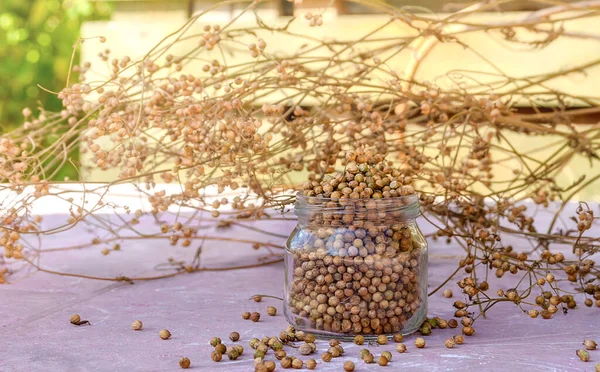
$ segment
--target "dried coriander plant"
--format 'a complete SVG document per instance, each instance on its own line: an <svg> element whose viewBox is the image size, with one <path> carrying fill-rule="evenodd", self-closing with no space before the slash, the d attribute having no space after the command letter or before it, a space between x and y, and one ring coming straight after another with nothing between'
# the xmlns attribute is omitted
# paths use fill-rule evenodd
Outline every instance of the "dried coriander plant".
<svg viewBox="0 0 600 372"><path fill-rule="evenodd" d="M108 63L111 75L103 81L90 77L95 69L89 61L71 69L80 73L80 81L57 92L65 107L59 114L25 108L23 127L0 136L0 246L0 283L8 283L35 270L101 280L135 281L212 269L200 265L200 248L192 262L168 261L169 273L150 278L100 277L45 269L43 257L70 249L100 249L104 255L114 255L132 239L164 239L179 247L212 240L243 242L267 253L256 265L280 261L282 245L269 242L274 234L249 225L249 221L287 219L297 190L324 191L322 182L346 170L348 156L381 155L399 171L403 187L419 196L423 217L435 230L429 241L445 240L461 246L465 255L457 260L457 269L430 296L449 283L457 283L462 296L454 304L465 333L473 334L472 322L497 303L508 303L532 317L548 318L577 306L576 292L587 306L600 306L599 272L592 257L598 252L598 238L590 232L596 218L592 207L582 202L574 214L567 208L581 190L597 185L600 173L594 171L567 185L557 177L570 165L588 162L598 170L599 125L575 125L580 117L600 112L599 97L581 96L551 88L547 82L598 67L599 60L537 76L513 77L470 45L468 36L483 32L509 47L532 53L568 39L599 43L599 34L571 31L570 23L596 17L600 6L597 1L558 3L527 15L490 23L471 18L475 13L493 9L504 1L486 1L442 17L365 1L383 15L381 23L354 40L333 40L301 32L306 28L327 26L326 12L299 17L282 24L268 24L255 11L259 2L227 1L197 15L139 59L126 56L112 57L109 49L100 52L101 63ZM461 70L446 75L446 84L419 80L417 71L437 44L456 45L478 54L495 72ZM51 181L76 147L90 160L81 171L119 169L119 179L105 184L55 183ZM77 225L92 227L98 237L78 245L43 250L32 237L48 234L65 234ZM69 218L47 228L35 205L51 198L69 205ZM131 184L149 208L134 208L109 200L110 190ZM516 148L511 142L515 134L532 139L551 138L550 153ZM208 22L212 10L233 3L244 5L237 16L219 26ZM234 225L264 233L265 240L246 240L229 237L226 229ZM153 232L137 230L137 225L147 218L157 221ZM553 214L546 224L531 210L534 205ZM280 52L281 40L297 46L292 53ZM403 53L410 55L403 71L399 69L397 59ZM530 114L516 110L525 104L533 108ZM397 36L397 26L411 31ZM45 147L48 135L58 139ZM85 42L105 42L103 36ZM217 235L205 232L216 227ZM459 323L447 321L453 329Z"/></svg>

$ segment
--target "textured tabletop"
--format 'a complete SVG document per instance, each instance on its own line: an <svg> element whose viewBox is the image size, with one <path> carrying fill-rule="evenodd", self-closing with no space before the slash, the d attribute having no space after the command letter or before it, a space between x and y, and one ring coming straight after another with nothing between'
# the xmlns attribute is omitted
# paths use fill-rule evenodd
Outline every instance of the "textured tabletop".
<svg viewBox="0 0 600 372"><path fill-rule="evenodd" d="M133 284L91 280L47 274L39 272L14 284L0 286L0 371L178 371L178 360L185 355L191 360L193 371L253 371L253 363L248 341L253 337L278 335L287 325L282 313L282 302L268 297L258 304L248 298L257 293L283 296L283 264L279 262L268 266L230 271L211 271L180 275L161 280L137 282ZM582 363L575 353L585 338L600 340L600 309L576 308L566 316L557 313L552 320L530 319L511 304L501 304L489 311L487 319L477 320L475 334L453 349L444 347L445 339L459 333L460 329L434 329L424 349L414 347L415 336L406 337L407 354L395 353L393 343L383 346L369 346L375 356L386 350L392 351L394 357L386 369L393 370L408 369L418 371L520 370L525 371L593 371L600 358L600 351L591 351L590 363ZM171 247L165 240L145 240L123 241L121 251L103 257L98 248L47 254L40 263L46 269L100 276L139 276L157 274L156 265L172 257L177 260L192 258L199 242L194 242L189 248ZM249 244L205 241L201 256L202 266L211 267L252 264L266 253L264 249L253 250ZM429 287L435 289L455 268L460 252L456 246L430 241ZM240 333L245 352L237 361L211 362L209 339L216 336L231 344L227 336L234 330ZM318 351L313 357L318 360L317 370L341 371L344 360L354 360L358 371L379 371L382 367L363 363L358 356L359 346L344 343L345 355L328 363L320 361L320 354L326 350L326 341L317 341ZM453 280L448 286L454 290L454 298L444 298L440 291L429 298L429 315L449 319L453 316L452 302L463 297ZM89 240L93 232L81 226L66 235L42 237L43 249L71 245ZM252 240L260 236L248 228L233 227L209 233ZM290 234L294 221L261 222L261 227L282 234ZM74 312L91 322L91 326L73 326L68 321ZM240 318L243 311L259 311L262 316L257 324ZM161 340L157 333L166 327L172 334L171 340ZM131 322L137 319L143 320L143 331L132 331ZM272 318L265 313L268 305L276 306L278 314ZM272 236L268 240L281 244L283 239ZM150 227L153 221L143 220L140 225ZM46 220L59 219L65 216L49 216ZM289 347L288 353L301 356ZM503 288L510 288L503 278Z"/></svg>

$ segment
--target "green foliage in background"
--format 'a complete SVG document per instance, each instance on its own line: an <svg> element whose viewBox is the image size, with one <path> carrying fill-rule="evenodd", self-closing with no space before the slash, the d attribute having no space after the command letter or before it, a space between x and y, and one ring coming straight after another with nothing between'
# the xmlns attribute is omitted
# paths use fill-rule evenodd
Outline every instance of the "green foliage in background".
<svg viewBox="0 0 600 372"><path fill-rule="evenodd" d="M0 133L8 131L23 124L22 109L29 106L36 114L38 107L43 107L48 111L60 111L61 105L56 96L39 88L37 84L53 91L58 91L65 86L73 47L79 37L81 24L88 20L109 19L112 8L107 2L82 0L0 0L0 82ZM76 180L77 175L73 167L69 164L57 175L57 179L62 179L66 176ZM78 162L78 153L72 153L71 157L74 162ZM71 82L76 81L76 75L72 75ZM78 64L78 53L74 62Z"/></svg>

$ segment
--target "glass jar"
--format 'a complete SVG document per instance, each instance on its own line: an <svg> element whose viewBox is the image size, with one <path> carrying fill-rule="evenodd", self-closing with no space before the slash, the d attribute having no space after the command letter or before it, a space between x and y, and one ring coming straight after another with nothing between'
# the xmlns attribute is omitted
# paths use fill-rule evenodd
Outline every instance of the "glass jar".
<svg viewBox="0 0 600 372"><path fill-rule="evenodd" d="M311 197L297 194L294 213L298 216L298 224L286 242L285 265L284 312L289 323L304 331L328 337L349 338L359 334L367 337L382 334L409 334L417 330L426 318L427 308L427 243L415 220L420 212L417 194L400 197L376 199L331 199L320 197Z"/></svg>

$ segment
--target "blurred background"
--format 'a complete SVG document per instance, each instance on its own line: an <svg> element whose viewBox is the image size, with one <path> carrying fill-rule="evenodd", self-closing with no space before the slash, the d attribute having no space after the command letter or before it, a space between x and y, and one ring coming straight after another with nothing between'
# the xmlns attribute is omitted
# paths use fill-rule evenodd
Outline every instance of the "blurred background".
<svg viewBox="0 0 600 372"><path fill-rule="evenodd" d="M60 104L54 95L43 90L39 86L56 92L65 86L73 46L79 37L105 36L108 42L100 48L109 48L112 56L117 58L127 55L133 58L141 56L166 35L180 27L189 17L218 3L212 0L0 0L0 80L0 132L7 132L23 123L23 107L37 108L42 107L50 111L60 111ZM545 48L523 48L510 45L491 33L481 32L461 35L461 40L473 48L469 51L457 44L443 43L436 46L421 66L416 76L420 80L434 81L442 86L448 82L443 79L451 72L465 70L489 72L494 70L480 56L485 56L503 69L508 76L519 78L564 69L597 59L600 54L600 44L596 40L574 39L558 40ZM302 29L316 37L350 38L380 25L385 16L375 6L364 6L357 2L334 0L304 0L292 2L285 0L276 0L259 4L258 12L264 21L283 22L293 16L302 17L305 12L321 13L327 7L324 27ZM595 65L583 74L577 74L548 81L549 88L582 96L598 97L597 87L600 83L600 67ZM442 13L455 12L474 2L465 0L388 0L384 1L371 1L371 4L390 5L413 12ZM527 12L550 6L555 2L514 1L474 15L473 19L493 22L523 16ZM541 157L547 156L553 139L549 136L532 141L511 133L511 141L523 151L536 149ZM223 23L232 19L245 4L226 4L210 12L210 19L203 17L200 23ZM85 43L75 53L75 65L81 60L96 62L99 48L98 38ZM565 182L576 180L582 175L593 171L589 163L583 161L564 171ZM576 32L595 32L600 18L596 17L570 23L568 27ZM75 180L80 176L72 165L67 164L55 178L60 181L66 177ZM106 181L115 178L116 172L98 172L85 175L85 180ZM580 125L597 124L600 120L598 116L580 117ZM411 52L399 56L397 69L402 70ZM582 193L581 198L599 198L594 188ZM402 36L415 31L399 27L392 36ZM75 164L87 161L75 152L69 155ZM281 42L277 46L283 50L298 47ZM531 108L524 105L518 110L531 113ZM98 77L106 76L103 71L98 71Z"/></svg>

